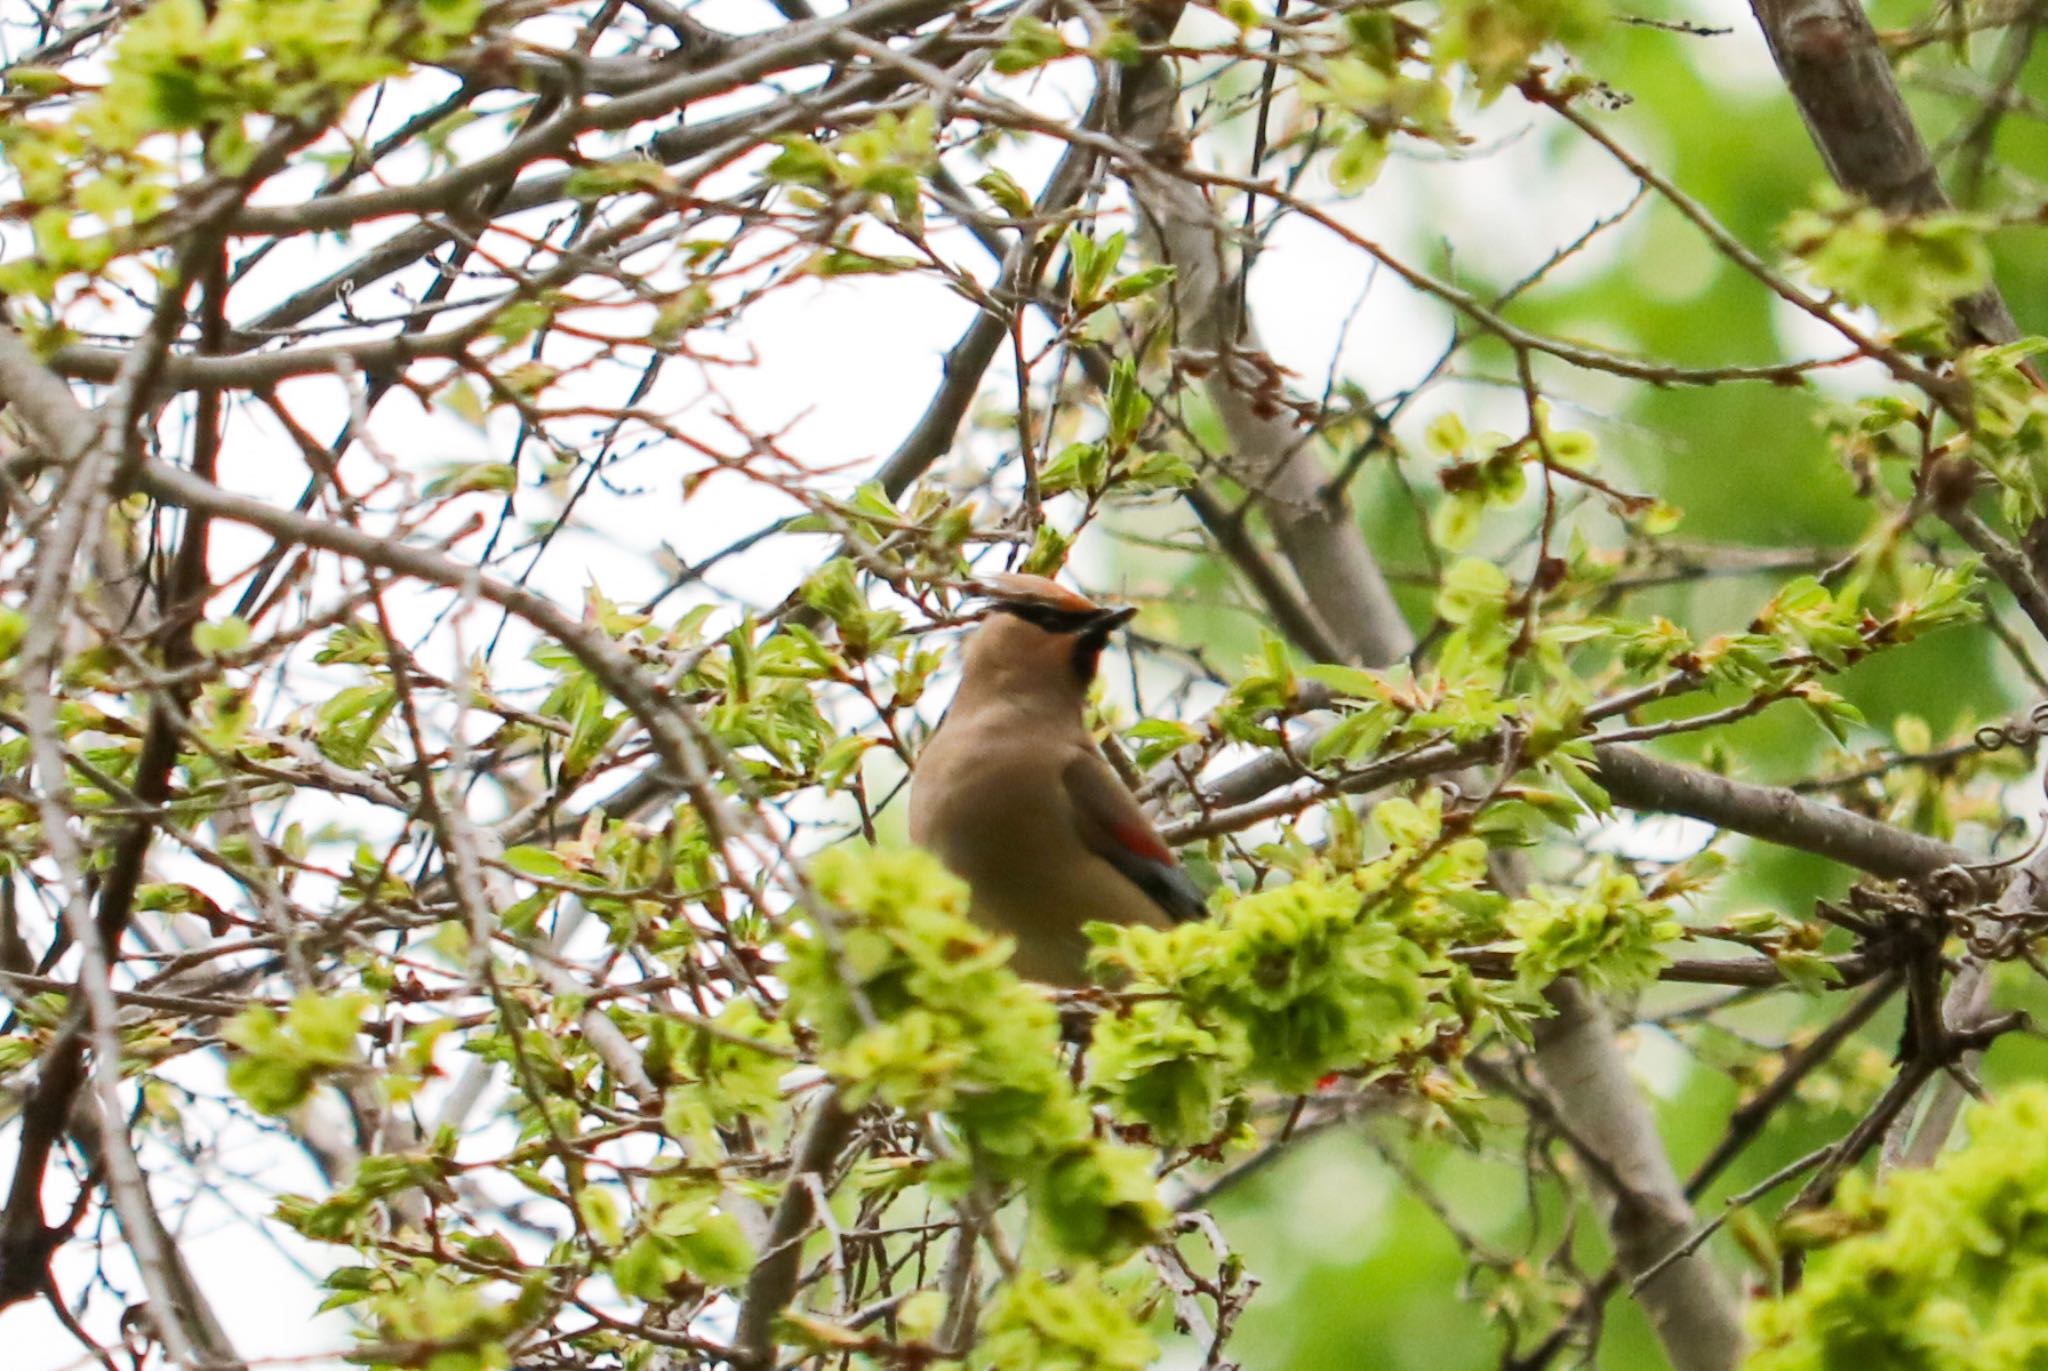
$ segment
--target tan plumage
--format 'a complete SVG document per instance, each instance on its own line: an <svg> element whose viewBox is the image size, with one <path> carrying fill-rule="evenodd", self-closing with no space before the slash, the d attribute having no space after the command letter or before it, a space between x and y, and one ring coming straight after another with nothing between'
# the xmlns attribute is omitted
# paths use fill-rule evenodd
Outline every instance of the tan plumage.
<svg viewBox="0 0 2048 1371"><path fill-rule="evenodd" d="M1201 915L1202 899L1085 729L1084 705L1103 643L1134 611L1104 608L1041 577L1006 575L986 580L994 611L967 641L961 686L943 723L919 756L910 797L910 834L970 885L976 920L1016 940L1013 967L1024 976L1055 985L1082 984L1088 944L1080 929L1090 921L1160 925Z"/></svg>

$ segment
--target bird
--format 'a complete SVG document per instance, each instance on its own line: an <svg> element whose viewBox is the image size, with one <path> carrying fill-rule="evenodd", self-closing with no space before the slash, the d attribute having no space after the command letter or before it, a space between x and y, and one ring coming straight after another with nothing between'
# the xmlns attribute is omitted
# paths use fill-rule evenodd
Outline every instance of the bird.
<svg viewBox="0 0 2048 1371"><path fill-rule="evenodd" d="M1011 968L1026 979L1061 988L1086 985L1087 922L1163 927L1204 917L1206 900L1086 729L1083 710L1107 640L1136 614L1135 607L1105 607L1040 576L1001 572L981 579L990 611L965 643L962 676L951 706L916 758L909 800L909 835L969 886L971 918L1014 941Z"/></svg>

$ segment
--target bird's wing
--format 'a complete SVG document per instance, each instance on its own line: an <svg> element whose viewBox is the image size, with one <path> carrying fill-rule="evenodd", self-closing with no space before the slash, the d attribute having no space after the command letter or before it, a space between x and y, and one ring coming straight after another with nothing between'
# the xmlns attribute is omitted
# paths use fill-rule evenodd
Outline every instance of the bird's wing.
<svg viewBox="0 0 2048 1371"><path fill-rule="evenodd" d="M1146 818L1135 798L1107 762L1091 748L1076 756L1064 769L1062 778L1071 799L1081 842L1135 884L1176 924L1206 917L1206 899Z"/></svg>

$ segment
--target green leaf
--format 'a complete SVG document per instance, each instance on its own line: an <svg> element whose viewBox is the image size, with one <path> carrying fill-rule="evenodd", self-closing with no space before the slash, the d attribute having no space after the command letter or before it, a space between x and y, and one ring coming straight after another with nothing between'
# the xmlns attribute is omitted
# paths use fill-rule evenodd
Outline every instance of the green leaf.
<svg viewBox="0 0 2048 1371"><path fill-rule="evenodd" d="M479 492L504 493L516 489L518 480L517 467L512 463L499 460L453 464L442 468L424 487L423 494L431 498ZM464 388L464 393L474 398L474 392Z"/></svg>
<svg viewBox="0 0 2048 1371"><path fill-rule="evenodd" d="M438 406L478 430L486 428L486 415L483 403L475 388L465 378L458 376L444 386L437 397ZM500 462L487 465L505 465Z"/></svg>
<svg viewBox="0 0 2048 1371"><path fill-rule="evenodd" d="M1806 995L1817 995L1827 989L1840 985L1843 979L1840 970L1818 953L1786 949L1773 949L1772 960L1789 985Z"/></svg>
<svg viewBox="0 0 2048 1371"><path fill-rule="evenodd" d="M550 849L527 845L508 847L502 856L506 864L525 874L552 880L563 880L571 875L571 869L558 853Z"/></svg>
<svg viewBox="0 0 2048 1371"><path fill-rule="evenodd" d="M246 646L251 636L250 624L238 617L231 616L223 620L196 624L192 631L193 646L201 653L212 656L231 654Z"/></svg>
<svg viewBox="0 0 2048 1371"><path fill-rule="evenodd" d="M717 1213L707 1216L688 1233L674 1240L677 1252L690 1271L706 1284L731 1288L743 1284L752 1271L756 1261L756 1254L738 1220L731 1214Z"/></svg>
<svg viewBox="0 0 2048 1371"><path fill-rule="evenodd" d="M1472 441L1460 416L1452 411L1446 411L1431 421L1425 430L1424 443L1431 452L1444 457L1462 457L1468 453Z"/></svg>
<svg viewBox="0 0 2048 1371"><path fill-rule="evenodd" d="M240 1012L222 1029L222 1036L236 1051L230 1054L228 1077L229 1087L262 1113L285 1114L300 1104L321 1078L359 1063L357 1043L362 1017L373 1000L366 994L325 995L309 991L296 997L282 1017L266 1005L254 1005Z"/></svg>
<svg viewBox="0 0 2048 1371"><path fill-rule="evenodd" d="M1986 221L1951 210L1910 216L1893 215L1830 192L1816 209L1797 212L1787 220L1780 236L1790 250L1804 260L1815 281L1856 303L1873 307L1893 328L1914 328L1937 320L1950 302L1980 290L1990 280L1991 258L1985 241Z"/></svg>
<svg viewBox="0 0 2048 1371"><path fill-rule="evenodd" d="M1036 211L1031 199L1010 175L999 168L991 168L975 182L1004 212L1017 219L1031 218Z"/></svg>
<svg viewBox="0 0 2048 1371"><path fill-rule="evenodd" d="M1506 572L1496 563L1475 558L1465 558L1446 569L1437 599L1437 612L1446 622L1456 625L1470 624L1481 613L1497 613L1504 608L1513 588Z"/></svg>
<svg viewBox="0 0 2048 1371"><path fill-rule="evenodd" d="M1124 276L1112 283L1107 291L1107 298L1113 302L1123 302L1151 292L1175 279L1177 272L1176 268L1168 264L1154 264Z"/></svg>
<svg viewBox="0 0 2048 1371"><path fill-rule="evenodd" d="M1483 104L1491 101L1528 71L1533 59L1546 46L1554 42L1570 47L1588 43L1602 32L1606 8L1596 0L1450 0L1444 7L1445 21L1431 48L1439 67L1462 64L1471 71Z"/></svg>
<svg viewBox="0 0 2048 1371"><path fill-rule="evenodd" d="M1134 366L1128 361L1118 361L1112 371L1109 392L1109 439L1112 445L1125 446L1137 438L1152 410L1152 400L1137 383Z"/></svg>
<svg viewBox="0 0 2048 1371"><path fill-rule="evenodd" d="M1968 1144L1945 1154L1929 1169L1897 1168L1874 1185L1856 1172L1846 1176L1832 1208L1804 1213L1784 1238L1813 1251L1797 1291L1760 1302L1753 1314L1749 1371L1831 1371L1835 1368L1952 1367L1983 1371L2025 1371L2040 1344L2042 1329L2037 1294L2048 1258L2039 1235L2048 1229L2048 1157L2037 1143L2048 1129L2048 1090L2036 1083L2014 1083L1990 1103L1971 1110L1960 1132Z"/></svg>
<svg viewBox="0 0 2048 1371"><path fill-rule="evenodd" d="M1065 55L1069 49L1056 29L1043 21L1030 16L1021 16L1011 24L993 58L993 67L1000 73L1011 75L1029 71Z"/></svg>
<svg viewBox="0 0 2048 1371"><path fill-rule="evenodd" d="M570 199L591 201L626 192L647 191L671 194L680 189L674 177L660 164L648 158L627 157L621 159L576 167L568 174L563 193Z"/></svg>
<svg viewBox="0 0 2048 1371"><path fill-rule="evenodd" d="M1354 195L1370 187L1377 179L1389 153L1388 137L1383 133L1368 129L1358 129L1338 146L1330 161L1329 174L1332 185L1342 194Z"/></svg>
<svg viewBox="0 0 2048 1371"><path fill-rule="evenodd" d="M617 1200L609 1190L590 1185L577 1192L576 1200L578 1212L598 1242L607 1247L617 1247L622 1240L623 1230Z"/></svg>

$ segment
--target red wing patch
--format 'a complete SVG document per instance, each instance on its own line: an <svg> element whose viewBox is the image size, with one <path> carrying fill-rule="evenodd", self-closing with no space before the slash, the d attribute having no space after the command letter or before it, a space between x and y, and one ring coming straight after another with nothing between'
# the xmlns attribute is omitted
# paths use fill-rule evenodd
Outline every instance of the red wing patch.
<svg viewBox="0 0 2048 1371"><path fill-rule="evenodd" d="M1145 859L1171 866L1175 860L1172 852L1142 819L1134 819L1112 825L1111 836L1126 850Z"/></svg>

